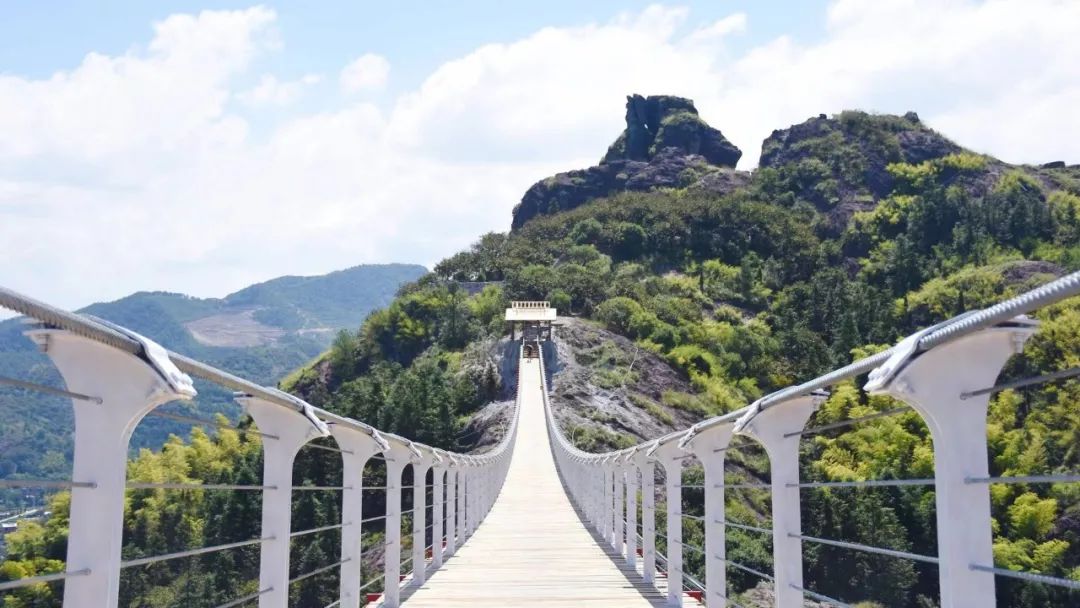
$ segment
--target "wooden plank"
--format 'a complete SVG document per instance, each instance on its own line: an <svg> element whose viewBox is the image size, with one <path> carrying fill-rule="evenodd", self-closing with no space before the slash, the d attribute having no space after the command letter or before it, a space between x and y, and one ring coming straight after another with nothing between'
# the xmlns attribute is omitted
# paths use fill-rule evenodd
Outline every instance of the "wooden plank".
<svg viewBox="0 0 1080 608"><path fill-rule="evenodd" d="M505 484L491 511L469 540L420 588L410 587L402 591L403 605L412 608L451 608L461 606L574 606L627 608L664 605L664 595L625 564L625 560L586 528L566 494L557 473L546 429L541 390L539 361L525 358L521 364L526 367L521 375L521 415L518 440Z"/></svg>

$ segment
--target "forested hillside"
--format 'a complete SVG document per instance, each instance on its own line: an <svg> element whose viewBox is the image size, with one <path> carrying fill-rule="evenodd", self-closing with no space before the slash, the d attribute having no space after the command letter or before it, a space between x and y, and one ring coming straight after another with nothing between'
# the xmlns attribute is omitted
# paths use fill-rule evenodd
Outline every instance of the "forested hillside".
<svg viewBox="0 0 1080 608"><path fill-rule="evenodd" d="M328 354L292 375L285 385L319 405L437 446L462 446L459 433L471 414L500 397L499 351L503 310L510 299L545 299L579 324L612 330L681 373L686 389L628 395L641 412L660 418L674 409L694 420L736 409L766 394L888 346L917 328L993 302L1080 267L1080 166L1015 166L964 149L925 126L915 114L891 116L852 111L817 117L770 135L754 173L733 170L729 142L700 119L689 100L650 98L628 103L627 129L598 166L541 180L519 205L512 232L484 234L473 247L445 260L352 332L341 332ZM989 424L992 475L1021 475L1080 470L1080 381L997 394L992 403ZM1080 488L1046 484L992 486L997 565L1080 580ZM936 553L933 491L923 486L889 488L809 490L803 494L805 533L926 554ZM873 421L841 435L824 433L802 441L804 481L932 477L933 452L926 426L912 413ZM937 570L931 565L807 545L806 587L849 601L894 607L937 606ZM1043 328L1005 373L1015 376L1080 366L1080 303L1068 302L1040 312ZM887 398L868 398L854 382L836 386L814 422L828 423L895 407ZM603 450L636 442L617 415L585 417L574 439L586 449ZM1070 605L1076 595L998 579L999 605L1031 608ZM768 493L732 490L727 494L728 520L768 527ZM760 535L731 529L727 554L736 561L768 572L772 549ZM593 382L632 385L636 372L625 353L597 350ZM728 456L738 465L728 479L769 479L765 455L746 449ZM12 560L63 557L40 540L49 534L29 531ZM215 530L231 512L203 505L192 511L192 520ZM728 571L735 592L751 590L758 582L747 573ZM175 502L143 503L146 518L172 512ZM474 296L457 286L461 281L498 281ZM700 525L686 521L687 540L700 545ZM700 573L700 555L686 553L688 570ZM156 593L176 593L176 583L159 580ZM315 514L338 508L328 501L308 506ZM215 564L213 577L223 576L227 565ZM139 605L172 605L155 599Z"/></svg>
<svg viewBox="0 0 1080 608"><path fill-rule="evenodd" d="M1054 163L1038 167L1015 166L963 149L925 126L915 114L888 116L849 111L775 131L765 142L759 168L750 175L713 165L688 149L656 150L632 170L662 172L664 158L683 157L678 185L639 191L627 181L591 182L606 169L578 171L541 181L527 196L529 217L508 234L486 234L469 250L451 257L332 351L328 383L308 385L327 390L324 403L374 418L402 433L428 434L448 420L444 412L399 412L429 395L406 387L456 386L469 397L451 399L458 414L474 409L471 350L499 328L499 311L509 299L548 299L563 313L589 318L632 339L683 372L695 389L688 393L668 391L658 401L639 399L640 408L677 407L703 417L733 410L765 394L888 346L910 332L968 309L985 306L1080 267L1080 167ZM990 419L992 474L1019 475L1077 469L1080 385L1068 383L1001 394L994 400ZM999 565L1080 579L1080 497L1068 486L994 486L995 550ZM915 488L807 491L805 500L807 533L930 554L936 553L932 491ZM826 434L804 441L804 479L843 480L931 476L933 452L926 428L914 413L860 426L841 436ZM891 606L922 606L936 603L937 569L899 560L807 546L807 583L822 593ZM1007 372L1016 375L1076 366L1080 307L1071 302L1040 313L1045 328ZM852 383L837 387L815 421L825 423L895 407L885 399L869 399ZM1002 606L1053 606L1065 602L1063 592L1001 580ZM730 534L732 559L768 570L771 556L759 536L735 530ZM728 500L732 518L756 525L767 512L767 494L733 491ZM605 450L641 439L620 434L621 419L598 418L583 445ZM453 289L454 281L503 281L474 298ZM767 480L767 461L748 450L735 461ZM729 572L738 590L755 586L753 576ZM578 203L576 187L608 194ZM611 373L633 373L625 359ZM687 554L692 567L700 567L698 556Z"/></svg>
<svg viewBox="0 0 1080 608"><path fill-rule="evenodd" d="M256 284L222 298L203 299L168 292L140 292L115 301L90 305L79 312L94 315L137 331L172 349L260 383L271 384L328 348L338 329L357 326L371 311L390 302L400 285L424 274L427 270L417 265L392 264L360 266L319 276L303 277L287 276ZM65 478L70 467L72 415L70 401L33 392L5 389L0 392L0 477ZM63 386L51 363L22 333L25 328L19 318L0 322L0 375L58 386ZM132 447L160 447L171 433L186 433L187 425L162 418L149 418L138 428ZM227 391L199 382L200 399L181 407L194 411L240 413ZM7 495L0 492L0 506Z"/></svg>

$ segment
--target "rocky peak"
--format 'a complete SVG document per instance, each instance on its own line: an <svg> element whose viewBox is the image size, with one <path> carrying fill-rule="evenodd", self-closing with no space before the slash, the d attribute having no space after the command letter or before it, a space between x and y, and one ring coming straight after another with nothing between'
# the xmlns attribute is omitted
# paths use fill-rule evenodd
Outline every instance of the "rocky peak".
<svg viewBox="0 0 1080 608"><path fill-rule="evenodd" d="M645 97L636 94L626 97L626 127L598 165L585 169L559 173L531 186L513 212L512 230L517 230L533 217L570 210L595 199L626 191L646 191L658 188L675 188L698 187L721 195L747 183L750 174L733 170L741 155L741 151L699 117L692 100L680 97L661 95Z"/></svg>
<svg viewBox="0 0 1080 608"><path fill-rule="evenodd" d="M674 148L683 154L701 155L708 163L719 166L735 167L742 152L724 137L720 131L710 126L700 118L692 100L680 97L663 95L644 97L638 94L627 96L626 111L626 128L609 148L600 164L618 160L648 161L666 148Z"/></svg>

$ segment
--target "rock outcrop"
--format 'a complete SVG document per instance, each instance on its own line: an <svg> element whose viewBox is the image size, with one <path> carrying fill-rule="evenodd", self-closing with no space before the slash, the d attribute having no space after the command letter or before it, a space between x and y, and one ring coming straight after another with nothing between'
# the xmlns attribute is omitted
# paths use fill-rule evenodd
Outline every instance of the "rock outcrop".
<svg viewBox="0 0 1080 608"><path fill-rule="evenodd" d="M692 100L673 96L653 96L645 97L636 94L628 96L626 107L626 129L610 147L600 164L621 160L649 161L669 147L684 155L701 155L709 164L734 168L743 153L725 138L720 131L710 126L700 118Z"/></svg>
<svg viewBox="0 0 1080 608"><path fill-rule="evenodd" d="M609 148L600 164L586 169L560 173L536 183L525 194L513 214L512 230L516 230L535 217L573 209L591 200L624 191L646 191L658 188L699 187L714 193L723 194L748 183L749 173L735 171L734 167L742 153L718 131L700 118L691 100L679 97L631 95L626 100L626 128Z"/></svg>

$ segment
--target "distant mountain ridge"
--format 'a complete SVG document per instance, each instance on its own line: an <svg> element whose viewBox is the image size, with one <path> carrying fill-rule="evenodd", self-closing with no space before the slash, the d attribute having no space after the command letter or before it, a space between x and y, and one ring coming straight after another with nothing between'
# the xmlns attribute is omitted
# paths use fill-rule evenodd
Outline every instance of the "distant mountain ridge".
<svg viewBox="0 0 1080 608"><path fill-rule="evenodd" d="M162 340L175 339L176 348L191 341L203 346L228 347L248 347L272 344L294 335L310 335L325 347L338 329L357 327L369 312L390 302L399 285L425 274L427 269L418 265L388 264L384 265L364 265L316 276L285 276L249 286L221 298L198 298L179 293L161 291L138 292L115 301L90 305L80 311L96 315L149 334L160 333Z"/></svg>
<svg viewBox="0 0 1080 608"><path fill-rule="evenodd" d="M197 298L183 294L159 291L135 293L115 301L92 304L80 310L137 331L171 349L262 384L274 385L278 379L325 350L340 329L356 329L370 312L391 302L400 286L428 273L424 266L405 264L362 265L317 276L285 276L255 284L221 298ZM70 460L71 405L63 399L5 389L0 395L0 427L5 441L0 447L0 477L29 472L51 474L40 466L42 462L63 463ZM60 386L61 381L51 363L22 334L24 327L20 318L0 321L0 375ZM138 429L132 445L160 446L169 432L186 432L186 426L161 418L148 418ZM220 388L199 383L200 397L195 404L168 407L199 411L235 411L230 395Z"/></svg>

